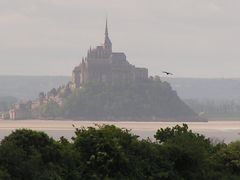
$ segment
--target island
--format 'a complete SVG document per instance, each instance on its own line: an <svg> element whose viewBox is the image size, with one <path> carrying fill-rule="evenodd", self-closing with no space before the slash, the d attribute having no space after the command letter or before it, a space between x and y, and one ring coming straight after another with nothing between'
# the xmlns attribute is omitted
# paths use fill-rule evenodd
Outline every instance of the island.
<svg viewBox="0 0 240 180"><path fill-rule="evenodd" d="M180 99L177 94L166 81L162 81L159 76L149 76L147 68L141 68L131 64L127 59L127 56L122 52L113 52L112 47L112 43L109 37L107 20L106 22L104 43L96 48L88 48L87 56L82 58L80 64L75 67L72 72L72 78L68 83L57 88L53 88L47 93L43 92L39 93L39 97L34 100L30 100L25 102L18 102L8 111L2 114L2 118L15 120L20 119L60 119L83 120L103 120L126 121L207 121L203 118L200 118L197 114Z"/></svg>

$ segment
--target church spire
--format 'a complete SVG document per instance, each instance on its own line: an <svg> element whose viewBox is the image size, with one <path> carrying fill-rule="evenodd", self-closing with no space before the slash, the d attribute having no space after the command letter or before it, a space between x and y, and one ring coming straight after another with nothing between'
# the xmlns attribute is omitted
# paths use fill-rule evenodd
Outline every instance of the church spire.
<svg viewBox="0 0 240 180"><path fill-rule="evenodd" d="M112 53L112 44L110 39L108 35L108 22L106 18L105 34L105 38L104 45L105 49L109 52L107 53L110 54Z"/></svg>
<svg viewBox="0 0 240 180"><path fill-rule="evenodd" d="M106 21L105 32L105 38L108 37L108 22L106 17Z"/></svg>

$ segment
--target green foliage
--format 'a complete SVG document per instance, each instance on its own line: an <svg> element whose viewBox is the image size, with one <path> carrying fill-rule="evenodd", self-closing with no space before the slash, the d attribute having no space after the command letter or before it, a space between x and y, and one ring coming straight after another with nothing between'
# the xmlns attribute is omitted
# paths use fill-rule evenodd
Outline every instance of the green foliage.
<svg viewBox="0 0 240 180"><path fill-rule="evenodd" d="M210 144L210 140L205 138L204 136L196 133L194 133L190 130L188 130L188 126L184 123L183 126L176 125L176 126L172 128L168 128L164 129L162 128L157 131L155 137L162 146L166 148L169 154L170 160L174 162L174 171L179 175L185 179L207 179L208 175L206 172L209 171L208 159L213 151L214 147Z"/></svg>
<svg viewBox="0 0 240 180"><path fill-rule="evenodd" d="M216 165L215 167L217 171L222 171L222 177L226 179L229 177L234 177L231 179L239 179L240 175L240 141L236 141L229 144L229 145L222 148L215 154L213 155L212 159Z"/></svg>
<svg viewBox="0 0 240 180"><path fill-rule="evenodd" d="M192 138L192 139L200 141L206 144L209 144L210 142L208 138L207 140L204 136L197 133L193 133L192 130L188 130L188 128L187 124L183 124L183 126L176 125L175 127L171 128L168 127L164 129L162 128L159 129L154 136L160 143L165 143L170 141L174 143L177 143L178 138L182 137L187 138Z"/></svg>
<svg viewBox="0 0 240 180"><path fill-rule="evenodd" d="M155 80L149 80L145 82L141 82L123 83L121 82L109 85L101 83L100 84L94 83L87 84L87 85L76 91L66 99L65 98L63 110L66 117L75 118L80 118L105 119L144 119L148 118L153 119L170 118L185 118L189 117L193 118L197 115L185 104L180 100L175 91L172 90L170 86L167 82L162 82L157 79Z"/></svg>
<svg viewBox="0 0 240 180"><path fill-rule="evenodd" d="M2 140L0 148L0 167L4 167L5 169L12 179L20 180L21 179L48 179L48 177L52 177L52 179L60 179L61 169L59 165L61 157L61 150L58 144L52 139L48 137L45 133L28 130L22 129L24 130L17 130L7 137Z"/></svg>
<svg viewBox="0 0 240 180"><path fill-rule="evenodd" d="M0 179L5 180L11 180L11 176L8 174L6 170L4 170L0 169Z"/></svg>
<svg viewBox="0 0 240 180"><path fill-rule="evenodd" d="M171 128L159 129L155 134L156 141L140 139L129 130L118 128L112 125L106 125L84 128L76 128L75 137L70 141L62 137L57 141L49 137L44 133L24 129L15 131L11 134L3 139L0 146L0 179L9 180L45 180L53 179L51 180L105 179L136 179L140 180L151 179L161 179L166 180L177 179L196 180L201 179L205 180L226 179L240 179L240 142L238 141L227 145L223 143L216 144L212 144L210 140L201 135L194 133L185 124L182 126L176 126Z"/></svg>
<svg viewBox="0 0 240 180"><path fill-rule="evenodd" d="M130 134L128 130L119 129L114 126L102 126L98 130L92 127L85 129L86 128L79 129L76 133L77 136L74 142L75 147L79 153L80 158L79 161L84 162L85 166L81 168L82 172L82 176L90 178L98 177L102 179L114 177L126 177L131 175L131 169L133 168L132 164L127 156L128 150L132 144L137 141L137 137Z"/></svg>
<svg viewBox="0 0 240 180"><path fill-rule="evenodd" d="M40 116L46 118L53 118L60 117L61 115L61 109L59 105L55 102L51 100L52 101L50 101L45 105L40 107Z"/></svg>
<svg viewBox="0 0 240 180"><path fill-rule="evenodd" d="M160 179L158 178L167 179L170 175L169 167L171 170L171 165L163 155L163 149L150 141L143 140L139 140L138 136L131 134L130 130L116 128L115 126L109 125L105 125L103 126L98 126L98 129L92 127L86 128L77 129L76 134L77 136L74 140L74 145L80 157L79 161L83 162L84 166L80 168L81 170L81 176L87 179L92 179L96 178L103 179Z"/></svg>

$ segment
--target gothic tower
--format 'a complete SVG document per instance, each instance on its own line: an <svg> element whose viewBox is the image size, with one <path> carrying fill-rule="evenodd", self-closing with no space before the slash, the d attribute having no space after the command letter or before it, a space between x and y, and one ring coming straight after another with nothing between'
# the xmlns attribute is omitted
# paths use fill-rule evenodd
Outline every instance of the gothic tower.
<svg viewBox="0 0 240 180"><path fill-rule="evenodd" d="M135 80L148 80L148 70L145 68L138 68L128 62L125 53L121 52L112 52L112 43L109 37L108 30L108 22L106 18L104 43L96 48L90 48L87 54L87 57L83 58L81 64L73 70L72 81L72 88L79 88L83 85L90 82L105 82L109 83L116 82L122 82L124 81L129 82Z"/></svg>
<svg viewBox="0 0 240 180"><path fill-rule="evenodd" d="M112 44L110 39L108 35L108 23L106 18L105 34L104 48L106 53L109 55L111 55L112 51Z"/></svg>

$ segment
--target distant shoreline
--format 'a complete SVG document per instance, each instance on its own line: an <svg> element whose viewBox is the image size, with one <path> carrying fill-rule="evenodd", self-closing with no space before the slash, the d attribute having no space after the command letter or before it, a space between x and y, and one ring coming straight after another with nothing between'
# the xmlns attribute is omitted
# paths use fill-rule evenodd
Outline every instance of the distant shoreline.
<svg viewBox="0 0 240 180"><path fill-rule="evenodd" d="M97 125L103 125L105 124L114 125L120 128L128 129L135 134L140 136L140 138L146 138L150 137L152 139L157 130L161 128L172 127L176 125L182 125L183 123L187 124L192 131L198 133L202 134L214 140L223 140L227 143L230 143L232 141L239 140L240 136L239 134L240 130L240 121L220 121L198 122L144 122L122 121L86 121L60 120L0 120L0 140L11 133L13 131L17 129L30 129L38 131L42 131L46 133L55 139L59 139L62 135L63 136L70 140L74 136L75 128L88 127L93 127Z"/></svg>
<svg viewBox="0 0 240 180"><path fill-rule="evenodd" d="M99 119L83 118L71 118L67 119L61 118L52 118L34 119L17 119L13 121L36 121L40 120L49 121L81 121L86 122L90 121L103 122L139 122L175 122L208 122L208 119L199 117L194 117L192 118L172 118L166 119L168 118L161 119L157 119L153 120L153 119L146 120L147 118L140 119L128 118L116 119L118 118L110 119L106 119L108 118L103 119ZM8 121L7 119L6 121Z"/></svg>

